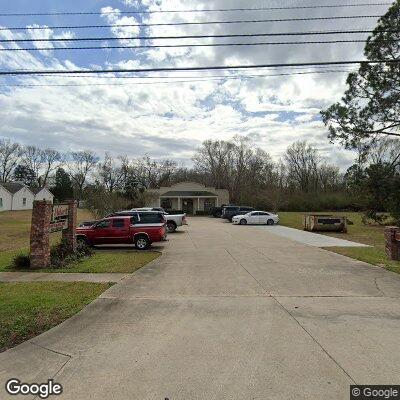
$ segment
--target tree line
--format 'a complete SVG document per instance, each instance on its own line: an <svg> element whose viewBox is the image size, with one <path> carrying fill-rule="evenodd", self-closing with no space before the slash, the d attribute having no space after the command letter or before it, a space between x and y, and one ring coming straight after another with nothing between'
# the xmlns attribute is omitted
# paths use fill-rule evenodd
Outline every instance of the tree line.
<svg viewBox="0 0 400 400"><path fill-rule="evenodd" d="M296 141L288 147L280 159L276 161L265 151L257 147L244 137L237 136L230 140L207 140L195 152L190 167L179 165L172 159L154 160L147 156L131 159L126 156L114 157L107 152L102 158L91 150L63 153L50 149L40 149L34 146L23 146L6 139L0 140L0 172L3 181L19 181L31 186L49 186L59 202L71 197L87 201L89 207L102 213L129 206L144 206L147 199L146 189L167 186L183 181L194 181L220 189L228 189L232 203L273 210L314 211L351 209L364 210L369 217L379 220L381 212L388 211L396 215L400 200L400 140L386 138L376 140L367 152L361 148L353 165L345 171L323 157L320 151L307 141Z"/></svg>

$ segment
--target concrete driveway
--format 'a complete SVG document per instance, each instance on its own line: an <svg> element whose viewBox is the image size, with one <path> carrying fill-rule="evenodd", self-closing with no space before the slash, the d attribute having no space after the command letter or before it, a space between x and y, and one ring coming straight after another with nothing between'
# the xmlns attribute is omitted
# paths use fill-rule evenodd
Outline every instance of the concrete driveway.
<svg viewBox="0 0 400 400"><path fill-rule="evenodd" d="M0 355L0 399L8 398L4 393L4 381L10 377L16 377L26 382L45 381L52 376L64 389L61 399L81 400L100 399L130 400L165 399L173 400L212 399L330 399L334 400L349 399L349 384L400 384L400 368L399 336L400 326L400 276L336 254L274 235L271 231L249 226L234 226L217 219L191 218L188 227L173 235L165 246L163 256L114 286L76 316L44 334Z"/></svg>

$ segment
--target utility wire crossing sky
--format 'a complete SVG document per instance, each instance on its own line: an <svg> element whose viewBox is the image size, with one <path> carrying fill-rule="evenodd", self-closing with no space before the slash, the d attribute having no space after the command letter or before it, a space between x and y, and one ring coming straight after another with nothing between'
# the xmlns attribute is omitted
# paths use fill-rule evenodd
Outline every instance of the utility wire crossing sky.
<svg viewBox="0 0 400 400"><path fill-rule="evenodd" d="M175 0L173 9L168 0L89 0L84 2L73 0L47 8L45 3L16 0L0 6L0 117L2 121L0 135L22 143L73 150L89 148L101 153L107 150L113 153L134 156L146 154L158 158L169 157L188 164L193 153L202 141L210 138L229 139L236 134L248 137L253 143L279 158L287 145L298 139L308 139L326 155L345 167L351 163L353 155L329 144L318 111L343 96L347 74L364 62L363 50L366 40L376 26L378 20L388 9L390 2L342 1L252 1L245 4L239 0ZM285 36L297 37L293 40L281 40ZM267 69L276 70L271 73L261 73ZM264 36L274 40L260 40ZM97 42L89 45L81 42Z"/></svg>

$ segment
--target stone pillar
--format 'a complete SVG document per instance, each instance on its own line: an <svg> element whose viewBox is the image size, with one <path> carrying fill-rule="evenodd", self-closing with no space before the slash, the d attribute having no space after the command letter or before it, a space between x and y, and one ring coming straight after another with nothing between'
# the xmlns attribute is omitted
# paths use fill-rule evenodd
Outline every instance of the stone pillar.
<svg viewBox="0 0 400 400"><path fill-rule="evenodd" d="M52 203L48 201L45 200L41 201L34 201L33 205L30 238L30 269L48 268L50 265L50 235L49 228L51 220L52 210Z"/></svg>
<svg viewBox="0 0 400 400"><path fill-rule="evenodd" d="M76 252L77 248L76 232L77 222L77 202L74 200L68 200L65 202L69 207L68 218L67 223L68 221L68 227L62 231L62 239L67 243L69 247L71 252Z"/></svg>
<svg viewBox="0 0 400 400"><path fill-rule="evenodd" d="M385 247L387 256L392 260L400 260L400 240L396 240L396 232L399 237L400 233L400 228L398 227L393 226L389 226L387 227L386 227L384 232L385 238ZM400 237L397 238L400 239Z"/></svg>

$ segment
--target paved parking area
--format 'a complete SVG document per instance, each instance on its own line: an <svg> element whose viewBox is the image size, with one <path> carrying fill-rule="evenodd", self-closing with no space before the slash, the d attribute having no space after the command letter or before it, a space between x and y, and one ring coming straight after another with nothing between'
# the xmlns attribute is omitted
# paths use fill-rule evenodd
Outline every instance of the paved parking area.
<svg viewBox="0 0 400 400"><path fill-rule="evenodd" d="M398 333L400 329L400 276L355 260L278 236L257 227L239 227L210 218L191 218L188 226L170 237L160 258L115 285L80 313L52 330L0 355L0 381L4 382L8 377L17 377L24 381L44 381L51 377L63 385L64 391L60 399L88 400L95 399L168 399L172 400L203 399L305 399L349 399L349 384L400 384L400 353L398 349ZM3 382L0 386L0 398L6 398Z"/></svg>
<svg viewBox="0 0 400 400"><path fill-rule="evenodd" d="M336 247L334 246L343 247L369 247L368 245L333 237L328 236L312 232L295 229L288 227L279 225L269 226L265 225L256 226L260 229L266 230L273 234L304 244L317 247Z"/></svg>

